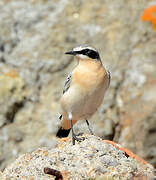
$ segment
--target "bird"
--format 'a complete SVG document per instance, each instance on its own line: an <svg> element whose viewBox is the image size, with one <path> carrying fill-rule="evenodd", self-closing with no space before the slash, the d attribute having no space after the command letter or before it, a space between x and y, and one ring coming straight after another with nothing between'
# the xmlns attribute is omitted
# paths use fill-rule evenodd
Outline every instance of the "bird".
<svg viewBox="0 0 156 180"><path fill-rule="evenodd" d="M109 87L111 79L110 71L106 70L102 62L98 51L93 47L86 45L82 45L72 49L72 50L64 53L68 55L73 55L75 60L77 61L77 65L73 70L67 77L65 83L62 96L60 102L62 111L59 119L62 120L61 125L57 132L56 136L60 138L64 138L68 136L71 129L72 133L72 142L74 146L75 141L82 141L74 132L73 126L77 121L81 120L85 120L89 129L90 133L93 134L93 133L89 125L88 119L95 113L103 101L104 97L106 91Z"/></svg>

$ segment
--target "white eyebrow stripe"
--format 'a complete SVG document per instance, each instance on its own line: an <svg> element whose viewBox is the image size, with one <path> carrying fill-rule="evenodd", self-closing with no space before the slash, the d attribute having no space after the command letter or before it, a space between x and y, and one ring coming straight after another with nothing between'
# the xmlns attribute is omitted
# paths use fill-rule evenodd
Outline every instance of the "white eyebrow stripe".
<svg viewBox="0 0 156 180"><path fill-rule="evenodd" d="M91 47L87 46L80 46L75 48L74 47L73 51L80 51L85 49L89 49L92 50L97 51L97 50Z"/></svg>

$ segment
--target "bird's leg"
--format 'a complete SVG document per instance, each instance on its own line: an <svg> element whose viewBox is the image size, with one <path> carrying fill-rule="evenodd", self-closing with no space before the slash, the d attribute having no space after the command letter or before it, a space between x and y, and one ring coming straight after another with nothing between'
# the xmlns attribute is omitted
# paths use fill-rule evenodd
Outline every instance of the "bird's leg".
<svg viewBox="0 0 156 180"><path fill-rule="evenodd" d="M94 135L93 132L90 127L89 124L88 120L86 120L87 125L91 135Z"/></svg>
<svg viewBox="0 0 156 180"><path fill-rule="evenodd" d="M69 119L71 124L72 136L72 142L74 146L75 144L75 140L80 142L85 139L81 138L78 138L74 132L73 128L72 119L72 114L70 112L69 117Z"/></svg>
<svg viewBox="0 0 156 180"><path fill-rule="evenodd" d="M72 119L70 119L71 124L72 136L72 142L74 146L75 144L75 138L74 137L75 135L73 130Z"/></svg>

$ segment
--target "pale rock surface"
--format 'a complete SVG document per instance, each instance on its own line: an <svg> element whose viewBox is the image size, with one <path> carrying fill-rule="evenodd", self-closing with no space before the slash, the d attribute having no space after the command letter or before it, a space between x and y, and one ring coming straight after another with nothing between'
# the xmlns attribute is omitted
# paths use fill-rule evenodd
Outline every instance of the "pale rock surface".
<svg viewBox="0 0 156 180"><path fill-rule="evenodd" d="M156 79L156 41L155 32L150 23L145 23L141 21L141 16L146 8L156 1L138 0L129 1L119 0L101 0L97 1L93 0L80 1L70 0L55 0L51 1L43 0L0 0L0 107L0 169L4 169L4 167L15 159L21 154L32 151L39 147L45 146L50 147L55 147L56 143L56 139L55 134L60 124L58 117L60 108L59 103L63 88L65 78L77 63L63 53L80 44L89 44L99 49L103 63L111 72L112 79L110 88L105 97L104 102L99 110L90 121L92 127L95 134L105 139L113 139L152 163L156 167L156 123L155 119L156 102L155 89ZM88 133L85 122L80 122L74 127L77 132L83 132Z"/></svg>
<svg viewBox="0 0 156 180"><path fill-rule="evenodd" d="M61 140L63 141L59 142L56 148L41 148L31 153L28 153L21 156L14 162L5 169L3 173L3 179L10 179L21 180L25 179L38 180L46 180L55 179L55 176L46 174L44 172L44 168L49 168L60 171L64 179L65 180L71 179L69 180L94 179L101 179L106 180L110 179L119 180L135 180L139 177L144 177L148 180L154 180L156 177L154 168L149 164L144 164L132 158L127 156L124 151L119 150L112 145L105 142L101 139L95 136L86 135L82 137L86 139L80 143L76 143L76 145L72 145L71 139Z"/></svg>

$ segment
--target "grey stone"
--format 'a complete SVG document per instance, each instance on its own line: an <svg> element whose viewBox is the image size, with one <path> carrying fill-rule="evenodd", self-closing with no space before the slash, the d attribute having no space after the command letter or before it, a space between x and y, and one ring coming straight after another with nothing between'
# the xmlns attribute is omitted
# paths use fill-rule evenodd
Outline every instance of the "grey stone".
<svg viewBox="0 0 156 180"><path fill-rule="evenodd" d="M41 148L33 152L28 154L28 153L21 156L14 162L7 167L4 171L2 175L3 178L11 178L24 179L22 178L31 179L29 178L36 179L54 179L55 177L51 175L44 174L44 168L47 167L52 169L57 170L63 175L64 179L82 179L97 178L103 176L103 179L113 178L122 180L129 179L135 179L139 174L148 178L146 179L154 179L155 177L154 172L154 168L149 164L144 164L140 161L136 161L136 159L129 157L127 162L127 158L125 155L121 159L119 151L117 148L112 149L112 145L106 143L97 137L93 136L86 135L84 141L80 143L76 141L76 145L72 146L72 140L71 138L64 141L60 141L55 149L57 153L54 153L54 149ZM110 147L111 149L108 154L101 157L100 158L98 153L94 153L94 148L98 149L98 152L102 153L99 144L103 147L103 151ZM92 159L88 158L85 154L93 154ZM90 146L91 142L95 145ZM52 161L52 163L48 162Z"/></svg>
<svg viewBox="0 0 156 180"><path fill-rule="evenodd" d="M64 52L80 44L89 44L96 47L100 52L103 64L111 71L112 78L110 87L105 97L103 104L95 115L90 119L90 123L95 135L113 140L120 143L134 152L148 160L155 165L156 161L155 135L154 137L156 97L155 98L156 66L155 56L156 48L155 31L150 23L142 22L141 17L143 10L156 1L136 0L135 1L109 0L90 1L58 0L49 1L43 0L36 1L14 0L10 1L6 0L0 0L0 7L0 96L0 151L3 161L0 162L0 169L2 169L19 155L26 152L30 152L39 147L44 146L50 147L55 146L56 140L55 134L60 124L58 117L60 110L60 105L59 100L61 96L65 78L75 65L75 63L71 58L64 55ZM87 128L85 122L81 121L74 126L76 133L82 132L89 133ZM6 129L11 128L10 124L16 128L9 133ZM13 132L13 138L10 137Z"/></svg>

